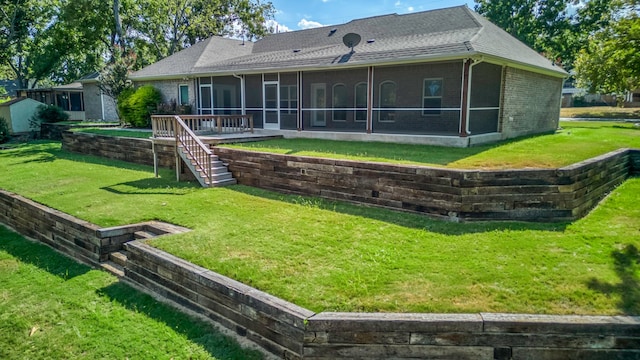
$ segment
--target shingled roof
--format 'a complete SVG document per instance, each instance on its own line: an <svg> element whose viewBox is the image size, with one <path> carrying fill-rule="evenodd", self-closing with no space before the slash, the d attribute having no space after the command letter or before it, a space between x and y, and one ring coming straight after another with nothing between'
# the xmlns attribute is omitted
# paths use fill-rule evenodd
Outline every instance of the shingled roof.
<svg viewBox="0 0 640 360"><path fill-rule="evenodd" d="M466 6L454 7L402 15L394 14L354 20L345 24L269 35L255 43L217 37L212 37L149 66L131 75L134 80L177 78L190 76L241 73L257 73L265 71L290 71L365 66L371 64L396 64L421 61L432 61L483 57L487 60L525 68L559 77L567 76L566 72ZM343 36L349 33L356 33L363 39L352 51L343 44Z"/></svg>

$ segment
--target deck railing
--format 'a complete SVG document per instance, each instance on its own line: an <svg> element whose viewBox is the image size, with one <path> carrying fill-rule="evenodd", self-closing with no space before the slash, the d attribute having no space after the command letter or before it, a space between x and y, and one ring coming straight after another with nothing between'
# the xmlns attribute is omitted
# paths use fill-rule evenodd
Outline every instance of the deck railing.
<svg viewBox="0 0 640 360"><path fill-rule="evenodd" d="M228 134L248 132L253 133L253 115L181 115L177 116L171 115L152 115L152 121L153 137L171 137L175 136L174 131L176 127L174 123L176 119L180 118L192 132L197 135L220 134Z"/></svg>
<svg viewBox="0 0 640 360"><path fill-rule="evenodd" d="M207 179L206 183L211 184L212 180L212 160L213 154L209 147L202 142L198 137L179 116L175 116L175 135L176 143L188 156L192 161L193 166Z"/></svg>

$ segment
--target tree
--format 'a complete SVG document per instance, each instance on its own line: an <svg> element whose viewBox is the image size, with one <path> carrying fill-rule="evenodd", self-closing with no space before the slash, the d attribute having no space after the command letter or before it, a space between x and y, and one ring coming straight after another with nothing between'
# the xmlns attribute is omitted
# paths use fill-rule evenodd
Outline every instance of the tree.
<svg viewBox="0 0 640 360"><path fill-rule="evenodd" d="M140 60L146 64L161 59L213 35L241 35L250 38L264 36L268 30L265 24L266 20L273 16L274 10L271 3L263 3L251 0L150 0L135 2L133 11L136 15L132 27L137 35L135 42L135 48L146 58Z"/></svg>
<svg viewBox="0 0 640 360"><path fill-rule="evenodd" d="M475 10L535 50L541 53L554 62L558 62L566 68L570 70L578 52L587 40L588 36L609 23L614 2L609 0L476 0Z"/></svg>
<svg viewBox="0 0 640 360"><path fill-rule="evenodd" d="M588 88L590 92L594 92L617 95L618 106L624 103L624 93L640 87L640 16L637 6L630 5L623 8L617 20L591 37L588 46L579 53L575 66L577 85L581 87Z"/></svg>

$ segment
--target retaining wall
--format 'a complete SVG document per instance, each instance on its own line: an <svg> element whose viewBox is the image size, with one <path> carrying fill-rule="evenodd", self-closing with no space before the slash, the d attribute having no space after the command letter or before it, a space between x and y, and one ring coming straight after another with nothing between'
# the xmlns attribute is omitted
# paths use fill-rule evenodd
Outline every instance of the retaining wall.
<svg viewBox="0 0 640 360"><path fill-rule="evenodd" d="M640 150L622 149L558 169L536 169L487 171L479 170L462 170L329 159L262 153L214 146L214 151L222 161L229 164L229 169L240 184L278 191L360 203L425 214L455 221L484 220L561 221L575 220L585 215L609 192L631 175L640 173ZM63 150L127 161L147 165L153 165L153 144L151 140L105 136L92 134L65 132L63 136ZM170 141L155 143L160 167L175 168L174 144ZM183 166L180 178L187 180L194 178Z"/></svg>
<svg viewBox="0 0 640 360"><path fill-rule="evenodd" d="M308 195L355 202L421 213L457 220L505 220L550 221L573 220L583 216L609 192L637 170L639 151L623 149L559 169L536 169L485 171L481 170L461 170L338 160L264 153L219 147L215 147L215 152L222 161L229 164L229 169L240 184L284 192Z"/></svg>
<svg viewBox="0 0 640 360"><path fill-rule="evenodd" d="M24 235L44 243L82 262L96 265L105 260L102 254L125 247L129 252L125 268L125 279L169 300L202 314L262 346L265 350L285 359L408 359L423 358L446 359L535 359L539 360L564 359L640 359L640 317L622 316L565 316L502 314L439 314L315 313L151 247L140 241L132 241L132 232L163 226L155 222L103 229L15 194L0 190L0 221ZM165 224L170 231L173 226Z"/></svg>

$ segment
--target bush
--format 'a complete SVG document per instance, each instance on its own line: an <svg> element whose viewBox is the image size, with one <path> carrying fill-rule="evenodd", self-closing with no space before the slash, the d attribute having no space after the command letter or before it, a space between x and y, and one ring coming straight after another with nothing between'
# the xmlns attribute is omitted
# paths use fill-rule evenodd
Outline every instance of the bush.
<svg viewBox="0 0 640 360"><path fill-rule="evenodd" d="M68 120L69 116L64 110L54 105L40 105L37 109L36 113L34 114L34 118L41 123L55 123Z"/></svg>
<svg viewBox="0 0 640 360"><path fill-rule="evenodd" d="M0 118L0 143L3 143L10 139L9 128L8 123L5 118L1 117Z"/></svg>
<svg viewBox="0 0 640 360"><path fill-rule="evenodd" d="M161 100L162 96L159 90L150 85L146 85L134 90L126 90L122 92L118 98L118 107L122 120L134 127L150 127L150 115L157 107Z"/></svg>

